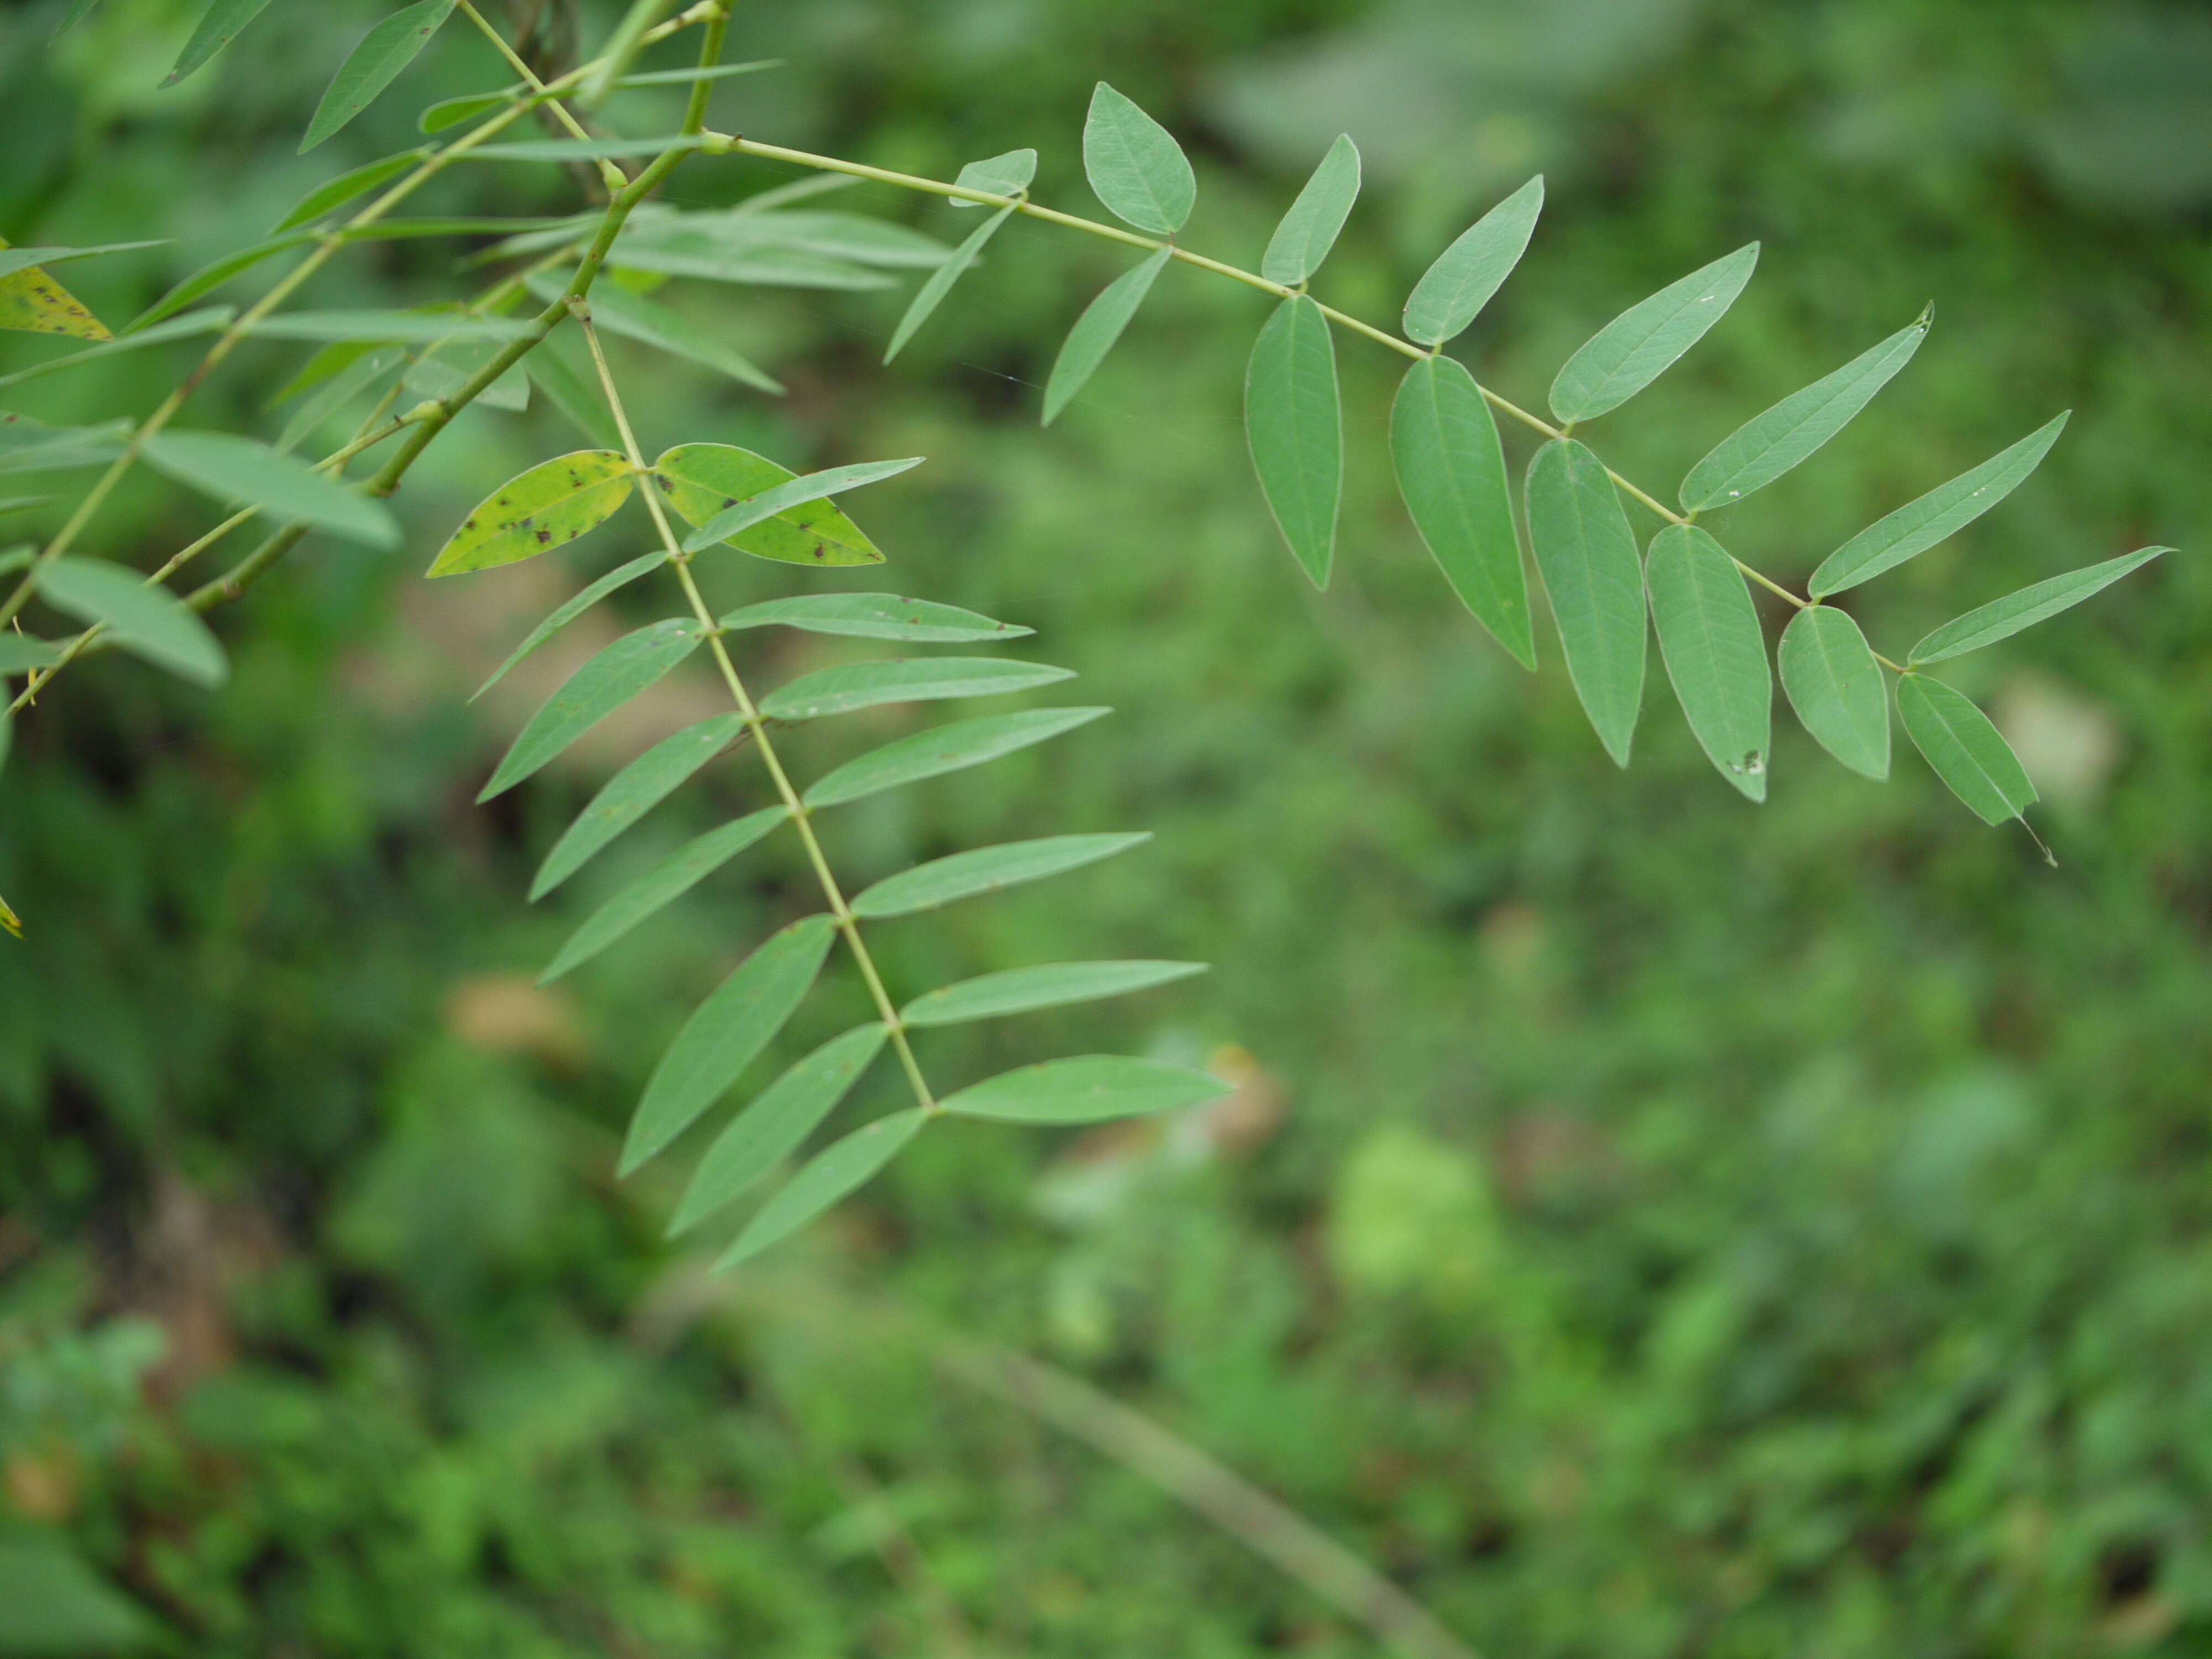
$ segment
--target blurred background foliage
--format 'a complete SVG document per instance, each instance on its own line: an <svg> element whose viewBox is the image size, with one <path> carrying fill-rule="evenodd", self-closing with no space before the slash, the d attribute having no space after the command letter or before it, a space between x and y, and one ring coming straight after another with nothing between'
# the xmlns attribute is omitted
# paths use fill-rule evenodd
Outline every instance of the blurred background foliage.
<svg viewBox="0 0 2212 1659"><path fill-rule="evenodd" d="M418 571L460 512L509 471L575 441L554 411L471 410L408 481L404 558L315 542L220 622L239 672L216 696L105 656L21 719L0 792L0 884L31 929L0 951L0 1652L304 1656L1369 1653L1372 1637L1129 1472L933 1367L933 1332L1012 1346L1075 1371L1240 1469L1394 1577L1487 1655L2019 1656L2212 1652L2212 573L2186 556L1961 667L2043 787L2054 873L2019 836L1984 832L1909 755L1878 788L1784 733L1764 810L1720 784L1656 682L1632 771L1605 761L1557 664L1524 677L1457 611L1395 502L1382 436L1395 360L1342 346L1352 446L1338 580L1316 597L1276 543L1243 457L1238 388L1261 296L1179 268L1070 415L1041 434L1036 388L1063 326L1121 256L1019 220L892 371L877 366L904 292L662 291L789 385L771 400L623 349L648 443L719 437L804 465L926 452L931 465L865 503L893 586L1024 621L1117 717L1009 765L858 807L829 829L855 878L989 839L1141 826L1155 843L1074 878L879 930L886 971L908 989L1013 962L1121 954L1211 959L1214 975L1125 1004L933 1036L944 1078L1087 1045L1208 1060L1241 1088L1198 1119L1048 1141L977 1124L924 1142L861 1200L730 1282L659 1240L673 1175L613 1186L611 1149L647 1067L713 975L812 897L788 850L757 853L553 992L528 975L629 873L760 790L742 761L532 911L520 899L538 856L638 733L481 811L469 799L544 675L506 702L462 696L562 588L635 551L635 524L536 565L427 590ZM1354 134L1370 181L1321 291L1378 321L1466 219L1539 167L1552 201L1527 263L1463 346L1486 380L1533 401L1566 350L1628 301L1748 238L1767 245L1758 279L1711 340L1601 434L1629 477L1668 480L1741 418L1939 302L1919 361L1820 459L1738 511L1732 545L1796 579L1863 523L2072 406L2066 441L2006 508L1855 599L1879 645L2039 576L2154 541L2198 544L2211 501L2212 14L2124 0L812 0L738 10L730 55L789 60L717 91L715 125L924 173L1035 143L1042 199L1087 211L1076 138L1091 81L1107 76L1186 137L1202 180L1191 245L1248 262L1330 135ZM326 76L380 6L279 0L210 71L155 92L198 8L186 0L112 0L49 52L61 0L0 10L0 232L18 244L173 237L170 247L71 268L71 286L112 322L271 222L307 185L410 142L421 106L508 78L459 27L325 151L293 153ZM53 420L143 411L191 361L179 345L23 386L9 405ZM362 246L319 281L311 304L405 304L456 293L455 242ZM150 563L204 526L201 506L143 476L106 512L100 551ZM201 423L259 431L289 355L244 349L195 404ZM455 173L428 206L567 211L568 180L514 167ZM787 181L764 165L690 162L671 195L702 204ZM960 216L871 186L838 198L949 237ZM715 597L772 597L813 578L733 560ZM675 678L640 719L672 729L709 693ZM757 678L806 666L819 647L761 643ZM814 1008L787 1033L787 1056L838 1028ZM8 336L6 368L59 348Z"/></svg>

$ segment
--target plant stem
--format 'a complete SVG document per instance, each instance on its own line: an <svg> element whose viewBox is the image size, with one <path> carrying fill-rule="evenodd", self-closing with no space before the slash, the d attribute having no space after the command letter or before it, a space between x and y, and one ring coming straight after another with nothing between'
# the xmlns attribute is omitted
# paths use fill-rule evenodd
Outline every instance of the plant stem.
<svg viewBox="0 0 2212 1659"><path fill-rule="evenodd" d="M762 716L726 651L722 633L690 570L691 558L673 531L631 427L590 315L588 302L579 295L565 302L579 320L605 398L630 462L639 475L640 489L694 615L704 631L719 671L757 746L774 786L799 836L837 928L846 942L891 1041L920 1107L933 1115L939 1109L912 1049L905 1028L886 989L812 826L809 810L782 764Z"/></svg>

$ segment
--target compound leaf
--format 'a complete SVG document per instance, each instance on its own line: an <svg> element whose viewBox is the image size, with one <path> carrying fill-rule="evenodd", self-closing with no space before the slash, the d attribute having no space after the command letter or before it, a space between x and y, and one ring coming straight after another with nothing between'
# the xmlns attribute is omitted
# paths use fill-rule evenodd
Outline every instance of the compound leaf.
<svg viewBox="0 0 2212 1659"><path fill-rule="evenodd" d="M1339 135L1273 233L1261 261L1261 274L1270 281L1292 287L1305 282L1316 272L1333 247L1360 191L1361 164L1358 150L1349 136Z"/></svg>
<svg viewBox="0 0 2212 1659"><path fill-rule="evenodd" d="M2083 601L2172 548L2154 546L2043 580L1979 607L1932 631L1914 647L1908 660L1914 666L1942 660L1992 644Z"/></svg>
<svg viewBox="0 0 2212 1659"><path fill-rule="evenodd" d="M963 720L899 738L831 771L805 793L805 802L811 808L838 805L935 776L981 764L1066 732L1110 712L1105 708L1064 708Z"/></svg>
<svg viewBox="0 0 2212 1659"><path fill-rule="evenodd" d="M1627 765L1645 676L1644 588L1635 542L1613 483L1596 456L1576 440L1555 440L1544 445L1531 460L1527 483L1527 504L1533 553L1559 626L1571 680L1601 741L1618 765Z"/></svg>
<svg viewBox="0 0 2212 1659"><path fill-rule="evenodd" d="M539 623L471 696L471 702L483 695L523 659L557 631L598 601L665 562L669 555L657 549L607 573L567 601Z"/></svg>
<svg viewBox="0 0 2212 1659"><path fill-rule="evenodd" d="M720 617L720 627L732 630L777 624L819 634L922 642L966 642L1009 639L1033 635L1033 629L1000 622L964 609L892 594L858 592L803 596L751 605Z"/></svg>
<svg viewBox="0 0 2212 1659"><path fill-rule="evenodd" d="M1494 417L1468 369L1453 359L1438 356L1422 358L1409 369L1393 403L1390 429L1392 456L1401 492L1419 534L1462 603L1517 660L1534 670L1535 657L1526 575L1515 525L1502 447Z"/></svg>
<svg viewBox="0 0 2212 1659"><path fill-rule="evenodd" d="M1769 483L1804 460L1842 429L1910 360L1925 337L1932 319L1932 307L1913 324L1875 345L1833 373L1789 396L1743 425L1698 462L1683 481L1680 497L1686 512L1698 513L1729 504Z"/></svg>
<svg viewBox="0 0 2212 1659"><path fill-rule="evenodd" d="M1548 402L1555 416L1565 422L1588 420L1616 408L1648 386L1689 349L1723 315L1747 283L1758 259L1759 246L1755 241L1680 279L1621 313L1571 356L1553 382Z"/></svg>
<svg viewBox="0 0 2212 1659"><path fill-rule="evenodd" d="M1135 228L1160 236L1172 236L1186 222L1195 200L1196 179L1187 157L1173 137L1133 101L1103 81L1097 83L1085 121L1082 145L1086 175L1099 199L1111 212Z"/></svg>
<svg viewBox="0 0 2212 1659"><path fill-rule="evenodd" d="M901 1021L913 1026L946 1025L1131 994L1206 971L1206 964L1181 962L1129 960L1040 964L982 975L927 993L901 1011Z"/></svg>
<svg viewBox="0 0 2212 1659"><path fill-rule="evenodd" d="M2039 798L2033 787L2003 736L1971 700L1946 684L1910 672L1899 681L1899 708L1907 734L1930 766L1967 806L1991 827L2019 816Z"/></svg>
<svg viewBox="0 0 2212 1659"><path fill-rule="evenodd" d="M455 0L419 0L378 22L363 38L340 68L317 108L300 148L301 154L315 148L348 124L380 94L419 52L454 9Z"/></svg>
<svg viewBox="0 0 2212 1659"><path fill-rule="evenodd" d="M209 687L220 685L228 676L228 663L222 648L200 617L162 586L149 584L138 572L107 562L63 557L53 560L40 574L38 592L49 603L85 622L104 623L124 648L182 678Z"/></svg>
<svg viewBox="0 0 2212 1659"><path fill-rule="evenodd" d="M1170 258L1172 250L1163 246L1112 282L1095 297L1070 329L1050 371L1043 400L1042 423L1048 426L1087 382L1122 333Z"/></svg>
<svg viewBox="0 0 2212 1659"><path fill-rule="evenodd" d="M781 1029L817 976L835 933L831 916L819 913L788 925L761 945L712 992L684 1027L658 1064L633 1118L618 1164L618 1175L626 1176L658 1153L721 1096Z"/></svg>
<svg viewBox="0 0 2212 1659"><path fill-rule="evenodd" d="M971 1117L1046 1124L1079 1124L1199 1105L1231 1091L1230 1085L1207 1074L1141 1060L1115 1056L1085 1056L1054 1060L1003 1073L957 1093L940 1103L945 1112Z"/></svg>
<svg viewBox="0 0 2212 1659"><path fill-rule="evenodd" d="M623 769L600 789L548 854L534 879L528 896L533 902L556 886L732 743L746 730L743 715L733 712L704 719L661 741Z"/></svg>
<svg viewBox="0 0 2212 1659"><path fill-rule="evenodd" d="M935 860L877 882L854 897L849 907L856 916L883 919L932 909L960 899L1042 878L1096 862L1151 840L1149 832L1069 835L1042 838L966 851Z"/></svg>
<svg viewBox="0 0 2212 1659"><path fill-rule="evenodd" d="M752 451L731 445L697 443L678 446L663 453L653 465L653 481L672 509L689 524L700 526L739 504L791 482L797 475ZM731 536L729 544L756 556L789 563L841 567L881 562L884 556L850 519L826 498L820 497L785 506Z"/></svg>
<svg viewBox="0 0 2212 1659"><path fill-rule="evenodd" d="M538 979L541 985L557 979L613 944L737 854L765 836L789 816L787 809L777 804L696 837L610 899L573 934Z"/></svg>
<svg viewBox="0 0 2212 1659"><path fill-rule="evenodd" d="M149 464L175 479L227 503L248 502L284 520L301 521L376 548L395 548L400 541L399 526L385 506L344 487L301 461L253 440L227 433L161 431L145 438L141 447Z"/></svg>
<svg viewBox="0 0 2212 1659"><path fill-rule="evenodd" d="M556 457L529 469L508 481L471 511L441 550L427 574L440 577L507 565L572 542L603 523L627 501L635 484L635 472L623 455L611 450L586 450Z"/></svg>
<svg viewBox="0 0 2212 1659"><path fill-rule="evenodd" d="M1742 793L1755 802L1766 799L1773 682L1759 623L1747 584L1729 556L1709 533L1695 526L1669 526L1653 539L1644 568L1651 613L1664 665L1693 732L1716 768Z"/></svg>
<svg viewBox="0 0 2212 1659"><path fill-rule="evenodd" d="M1267 502L1285 539L1317 589L1328 586L1342 483L1342 422L1333 343L1328 322L1315 300L1296 294L1282 301L1260 331L1249 362L1245 390L1246 431L1254 463Z"/></svg>
<svg viewBox="0 0 2212 1659"><path fill-rule="evenodd" d="M1780 676L1786 696L1807 732L1837 760L1854 771L1879 781L1888 776L1891 737L1887 696L1878 663L1855 620L1841 611L1818 603L1800 611L1784 630L1778 652Z"/></svg>
<svg viewBox="0 0 2212 1659"><path fill-rule="evenodd" d="M890 362L932 313L1015 209L1010 204L1001 208L969 235L924 282L896 327L883 361Z"/></svg>
<svg viewBox="0 0 2212 1659"><path fill-rule="evenodd" d="M1504 200L1453 242L1419 279L1405 304L1402 323L1408 338L1430 346L1441 345L1467 329L1524 255L1544 201L1544 179L1540 173Z"/></svg>
<svg viewBox="0 0 2212 1659"><path fill-rule="evenodd" d="M860 1187L878 1172L921 1128L927 1118L919 1108L889 1115L848 1134L815 1156L765 1203L715 1264L715 1271L725 1270L769 1248Z"/></svg>
<svg viewBox="0 0 2212 1659"><path fill-rule="evenodd" d="M701 626L691 618L674 618L650 624L616 640L583 664L530 720L477 799L481 805L540 769L599 721L657 682L699 646Z"/></svg>
<svg viewBox="0 0 2212 1659"><path fill-rule="evenodd" d="M763 698L759 712L775 720L792 722L837 714L880 704L1002 695L1073 678L1073 670L1009 659L970 658L934 658L842 665L805 674Z"/></svg>
<svg viewBox="0 0 2212 1659"><path fill-rule="evenodd" d="M790 1156L847 1094L880 1051L888 1033L881 1024L869 1024L833 1038L792 1066L736 1116L705 1153L666 1231L671 1237L684 1232L738 1197Z"/></svg>
<svg viewBox="0 0 2212 1659"><path fill-rule="evenodd" d="M1820 563L1808 582L1808 593L1816 599L1846 590L1902 563L1940 543L1998 504L2033 471L2065 426L2070 412L2067 410L1987 461L1893 512L1856 536Z"/></svg>

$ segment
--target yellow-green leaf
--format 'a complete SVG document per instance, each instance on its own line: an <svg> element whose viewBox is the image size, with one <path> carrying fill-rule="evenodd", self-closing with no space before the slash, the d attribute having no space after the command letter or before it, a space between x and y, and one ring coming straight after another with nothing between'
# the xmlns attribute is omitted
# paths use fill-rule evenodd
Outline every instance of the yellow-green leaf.
<svg viewBox="0 0 2212 1659"><path fill-rule="evenodd" d="M741 501L793 479L796 474L756 453L728 444L696 443L676 447L664 453L653 465L654 481L670 506L691 526L701 526ZM824 499L797 504L737 532L726 544L756 556L792 563L826 567L864 565L884 562L883 554L843 512Z"/></svg>
<svg viewBox="0 0 2212 1659"><path fill-rule="evenodd" d="M0 278L0 329L50 333L99 341L112 338L110 331L80 301L39 267L31 267ZM4 239L0 239L0 249L10 246Z"/></svg>
<svg viewBox="0 0 2212 1659"><path fill-rule="evenodd" d="M555 458L516 476L478 506L447 543L428 573L434 578L496 567L526 559L576 539L609 518L629 497L635 475L625 458L613 451L587 450Z"/></svg>

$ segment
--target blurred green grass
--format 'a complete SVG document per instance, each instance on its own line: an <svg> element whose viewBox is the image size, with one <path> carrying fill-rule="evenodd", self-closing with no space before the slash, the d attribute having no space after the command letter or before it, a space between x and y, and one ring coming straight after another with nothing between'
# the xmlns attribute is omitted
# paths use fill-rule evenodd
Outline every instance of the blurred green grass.
<svg viewBox="0 0 2212 1659"><path fill-rule="evenodd" d="M556 414L472 412L402 493L405 557L313 543L220 623L239 674L211 698L112 657L71 675L20 726L0 799L0 884L33 931L0 959L0 1448L14 1562L59 1540L156 1622L155 1652L416 1655L949 1652L1350 1655L1370 1638L1127 1472L945 1381L844 1285L1068 1365L1241 1469L1398 1579L1486 1654L2192 1654L2212 1638L2206 1090L2212 1075L2212 577L2186 556L1960 668L2044 784L2059 870L1973 822L1911 755L1876 788L1784 733L1763 810L1716 780L1657 683L1630 772L1605 761L1557 664L1524 677L1457 611L1395 502L1382 439L1395 362L1342 344L1351 456L1337 582L1316 597L1273 537L1243 456L1238 388L1261 296L1176 269L1086 394L1047 433L1034 411L1058 333L1119 256L1018 222L890 372L875 366L904 297L694 289L685 305L791 386L771 403L623 351L647 444L713 436L805 464L928 453L862 514L897 588L1020 620L1115 718L1007 765L851 809L829 832L855 881L990 839L1144 827L1153 845L1073 878L878 929L886 975L910 989L1012 963L1120 953L1212 960L1212 975L1124 1003L932 1035L930 1065L948 1079L1081 1047L1209 1059L1246 1079L1235 1118L1060 1145L975 1125L921 1143L884 1182L730 1297L657 1239L673 1176L612 1188L613 1140L651 1061L722 964L811 900L790 849L763 848L550 997L526 976L623 876L757 792L742 769L662 812L532 912L528 873L611 761L547 777L489 811L468 805L511 716L460 702L542 591L415 580L459 514L511 471L574 441ZM1527 263L1465 344L1485 380L1533 404L1566 350L1626 302L1753 236L1762 269L1723 327L1600 435L1629 477L1663 483L1746 416L1937 301L1936 330L1908 374L1819 459L1730 517L1733 548L1796 579L1863 523L2072 406L2066 439L2014 500L1857 606L1879 646L2033 579L2146 542L2197 543L2208 493L2205 34L2196 10L2112 3L1585 0L1559 5L817 3L739 13L730 54L792 62L717 93L719 126L927 173L1034 143L1042 200L1086 209L1075 142L1091 81L1105 76L1188 137L1201 179L1192 246L1248 260L1334 130L1362 140L1371 183L1320 290L1378 321L1465 218L1540 166L1551 203ZM376 8L276 5L211 71L156 96L192 7L111 0L50 56L51 3L0 16L0 233L20 243L174 235L173 249L72 269L76 289L118 320L340 167L404 146L419 106L506 77L458 31L325 155L291 154L323 79ZM143 410L189 361L182 346L27 386L10 405L54 420ZM387 245L340 261L314 303L409 302L452 291L447 246ZM151 562L205 522L189 500L143 479L118 496L100 550ZM453 179L430 208L562 210L562 180L509 169ZM244 351L201 417L251 425L285 356ZM775 168L687 163L672 194L695 204L783 181ZM860 993L833 981L780 1045L785 1058L834 1030ZM951 234L958 216L866 187L840 200ZM790 592L777 566L717 571L718 600ZM563 556L572 577L635 553L635 526ZM44 1650L0 1610L0 1651ZM763 645L764 674L813 659Z"/></svg>

